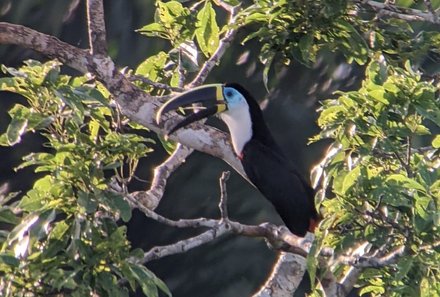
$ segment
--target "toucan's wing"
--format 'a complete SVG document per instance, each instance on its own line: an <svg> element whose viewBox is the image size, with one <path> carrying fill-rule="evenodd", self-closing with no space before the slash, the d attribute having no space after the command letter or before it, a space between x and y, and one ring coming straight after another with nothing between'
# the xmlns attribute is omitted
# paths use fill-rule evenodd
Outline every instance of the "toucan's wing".
<svg viewBox="0 0 440 297"><path fill-rule="evenodd" d="M274 206L286 225L292 233L303 237L309 229L311 220L315 219L317 215L314 204L314 191L301 175L288 162L277 150L272 150L260 142L251 139L245 146L242 153L242 163L246 173L249 178L259 190Z"/></svg>

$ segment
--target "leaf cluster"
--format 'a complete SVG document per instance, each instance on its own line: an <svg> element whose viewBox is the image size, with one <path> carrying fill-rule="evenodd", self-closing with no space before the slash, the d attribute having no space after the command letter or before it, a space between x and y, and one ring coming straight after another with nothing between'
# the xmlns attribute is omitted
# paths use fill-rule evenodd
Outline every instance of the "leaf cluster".
<svg viewBox="0 0 440 297"><path fill-rule="evenodd" d="M265 66L265 78L267 82L267 74L274 58L278 56L285 64L289 64L291 60L295 60L309 67L315 63L319 52L324 49L342 52L349 61L355 60L358 64L364 64L368 58L368 46L359 31L357 20L349 15L349 6L345 0L330 0L316 1L256 0L253 5L243 10L239 15L240 25L249 27L252 32L246 36L243 43L256 38L262 45L260 52L260 60Z"/></svg>
<svg viewBox="0 0 440 297"><path fill-rule="evenodd" d="M167 1L169 2L156 1L156 9L154 22L143 27L137 30L140 34L150 37L158 37L166 40L170 42L171 48L168 52L160 52L154 56L150 57L139 66L136 72L154 81L160 78L162 82L168 83L172 86L177 87L184 73L198 71L200 62L202 58L199 57L199 51L207 58L211 57L219 45L220 35L220 29L216 19L216 12L211 1L204 1L199 3L190 8L183 6L179 1Z"/></svg>
<svg viewBox="0 0 440 297"><path fill-rule="evenodd" d="M420 73L414 71L408 62L404 68L389 65L380 56L369 64L366 70L366 78L358 91L338 92L337 98L324 101L318 122L323 131L314 140L329 138L333 140L325 159L313 170L322 185L321 195L327 197L322 203L325 214L321 228L324 232L323 244L334 247L340 252L366 241L372 244L372 250L381 256L400 246L406 246L408 253L393 265L379 269L366 269L362 274L359 285L364 286L361 292L375 295L400 296L438 296L440 291L439 266L440 258L439 254L440 192L440 160L439 155L440 103L438 87L421 79Z"/></svg>
<svg viewBox="0 0 440 297"><path fill-rule="evenodd" d="M379 14L365 6L344 0L297 1L277 0L253 0L254 4L242 10L237 17L237 26L246 27L248 31L243 42L256 39L261 43L260 60L265 66L263 78L267 85L269 69L276 58L288 65L293 59L309 67L313 66L322 52L330 51L343 55L348 63L355 62L360 65L366 64L375 52L381 52L389 62L401 66L408 60L416 61L421 64L427 56L438 56L440 34L435 27L423 26L409 23L401 19ZM398 3L404 8L412 5L412 1L405 3Z"/></svg>
<svg viewBox="0 0 440 297"><path fill-rule="evenodd" d="M131 208L121 195L112 191L108 186L112 177L127 182L133 177L139 159L151 152L151 140L139 135L139 126L129 122L112 107L109 94L103 86L83 77L72 77L60 74L60 64L54 60L43 64L35 61L26 61L24 66L18 69L2 67L8 76L0 79L0 90L18 93L27 99L27 105L16 104L9 112L11 121L5 133L0 136L0 144L4 146L18 145L25 133L37 132L45 137L45 151L28 154L16 169L32 166L41 176L27 193L11 195L0 200L0 222L9 226L0 233L0 291L2 296L44 296L62 294L73 296L87 296L95 293L101 296L128 296L129 291L141 287L147 296L158 296L158 288L169 294L168 289L153 273L137 262L144 254L139 250L132 250L126 236L126 227L117 223L118 218L125 222L131 218ZM122 280L128 281L129 286L119 286Z"/></svg>

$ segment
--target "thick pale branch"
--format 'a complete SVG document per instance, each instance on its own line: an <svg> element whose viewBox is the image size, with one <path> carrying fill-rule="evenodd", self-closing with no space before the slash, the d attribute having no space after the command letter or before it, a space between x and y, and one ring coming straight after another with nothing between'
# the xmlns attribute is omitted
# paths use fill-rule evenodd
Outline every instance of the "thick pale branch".
<svg viewBox="0 0 440 297"><path fill-rule="evenodd" d="M90 48L92 54L97 55L107 55L107 47L106 32L104 15L103 0L87 0L87 12L89 39Z"/></svg>
<svg viewBox="0 0 440 297"><path fill-rule="evenodd" d="M329 267L325 267L325 272L323 276L320 281L322 287L325 293L325 296L332 297L344 297L348 295L357 281L362 271L361 269L354 267L350 267L347 272L343 275L339 281L335 277L331 271ZM367 253L371 247L371 246L368 242L364 242L351 252L351 257L360 257Z"/></svg>
<svg viewBox="0 0 440 297"><path fill-rule="evenodd" d="M346 296L350 293L354 286L357 282L360 275L362 271L362 269L355 267L350 267L346 273L340 278L339 283L339 294L341 297L345 297ZM353 257L361 257L370 251L372 245L367 242L362 243L358 248L353 251L352 256Z"/></svg>
<svg viewBox="0 0 440 297"><path fill-rule="evenodd" d="M87 50L77 48L59 40L55 37L38 32L24 26L1 22L0 23L0 44L12 44L21 46L32 49L45 55L51 58L55 58L59 60L63 63L83 73L88 73L88 66L92 57Z"/></svg>
<svg viewBox="0 0 440 297"><path fill-rule="evenodd" d="M292 296L297 289L303 277L306 270L306 260L304 257L289 253L281 253L279 258L273 269L271 276L258 292L251 297L279 297Z"/></svg>

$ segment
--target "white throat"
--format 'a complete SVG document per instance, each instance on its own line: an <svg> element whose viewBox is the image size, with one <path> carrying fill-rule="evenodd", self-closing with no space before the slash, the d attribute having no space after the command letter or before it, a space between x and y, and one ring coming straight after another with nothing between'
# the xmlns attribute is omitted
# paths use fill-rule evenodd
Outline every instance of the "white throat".
<svg viewBox="0 0 440 297"><path fill-rule="evenodd" d="M238 157L240 156L243 150L245 144L251 139L252 135L252 124L250 116L249 107L247 103L241 104L220 114L221 119L225 122L229 130L231 135L231 139L234 150Z"/></svg>

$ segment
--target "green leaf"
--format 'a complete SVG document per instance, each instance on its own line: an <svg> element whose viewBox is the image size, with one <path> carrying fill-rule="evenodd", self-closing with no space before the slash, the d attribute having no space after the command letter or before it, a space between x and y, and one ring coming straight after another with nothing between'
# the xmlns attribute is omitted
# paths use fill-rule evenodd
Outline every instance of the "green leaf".
<svg viewBox="0 0 440 297"><path fill-rule="evenodd" d="M419 233L426 231L431 228L431 226L433 222L433 212L429 210L431 202L433 202L431 198L426 196L421 196L420 198L417 194L415 198L414 212L416 216L414 217L414 221L416 229Z"/></svg>
<svg viewBox="0 0 440 297"><path fill-rule="evenodd" d="M433 147L436 148L440 148L440 135L436 135L432 142Z"/></svg>
<svg viewBox="0 0 440 297"><path fill-rule="evenodd" d="M440 285L438 282L427 277L423 277L420 283L420 289L419 289L421 294L420 297L439 297L440 295Z"/></svg>
<svg viewBox="0 0 440 297"><path fill-rule="evenodd" d="M373 90L368 93L371 97L372 98L388 106L389 102L384 96L385 96L385 92L384 89L375 89L377 90Z"/></svg>
<svg viewBox="0 0 440 297"><path fill-rule="evenodd" d="M273 54L270 54L264 62L263 78L263 82L266 89L269 92L268 82L269 78L269 72L271 68L272 63L275 57L275 56L274 52Z"/></svg>
<svg viewBox="0 0 440 297"><path fill-rule="evenodd" d="M153 281L154 274L144 267L144 266L133 264L131 266L130 264L130 269L134 277L140 285L142 289L143 293L149 297L158 297L158 292L157 287Z"/></svg>
<svg viewBox="0 0 440 297"><path fill-rule="evenodd" d="M309 274L310 279L315 279L317 270L317 261L318 247L322 243L315 239L313 242L309 252L306 260L307 270ZM316 285L315 282L312 282L312 291L314 290Z"/></svg>
<svg viewBox="0 0 440 297"><path fill-rule="evenodd" d="M133 277L140 285L142 289L144 294L148 296L157 297L158 293L157 288L158 288L163 292L170 297L173 296L163 281L160 280L155 274L150 271L145 267L137 264L127 263L128 264L124 270L125 271L124 275L129 275L129 279Z"/></svg>
<svg viewBox="0 0 440 297"><path fill-rule="evenodd" d="M151 37L159 37L165 39L169 39L170 37L168 34L168 32L164 26L160 23L154 23L147 25L135 31L139 32L144 35Z"/></svg>
<svg viewBox="0 0 440 297"><path fill-rule="evenodd" d="M416 105L416 109L418 113L435 123L438 126L440 126L440 108L435 106L422 106Z"/></svg>
<svg viewBox="0 0 440 297"><path fill-rule="evenodd" d="M316 60L316 54L312 49L314 38L313 34L307 34L300 38L298 45L299 49L302 59L300 60L305 66L310 67Z"/></svg>
<svg viewBox="0 0 440 297"><path fill-rule="evenodd" d="M11 255L3 253L1 253L0 256L0 263L5 264L12 267L17 268L19 268L18 267L20 263L19 259Z"/></svg>
<svg viewBox="0 0 440 297"><path fill-rule="evenodd" d="M383 296L383 294L385 291L384 287L382 286L369 285L362 288L359 293L360 296L364 296L364 294L371 293L375 294L372 296Z"/></svg>
<svg viewBox="0 0 440 297"><path fill-rule="evenodd" d="M359 166L357 166L346 175L343 181L342 188L342 194L345 194L357 181L361 173L361 167Z"/></svg>
<svg viewBox="0 0 440 297"><path fill-rule="evenodd" d="M180 2L176 1L169 1L165 3L159 1L158 4L159 9L161 14L160 16L162 21L169 23L174 22L175 18L182 15L184 11L184 7L183 6Z"/></svg>
<svg viewBox="0 0 440 297"><path fill-rule="evenodd" d="M21 140L21 136L27 131L28 121L29 116L30 112L29 108L26 107L20 104L16 104L8 113L9 113L12 119L7 129L6 134L6 139L7 143L1 143L2 145L6 145L11 146L20 142Z"/></svg>
<svg viewBox="0 0 440 297"><path fill-rule="evenodd" d="M142 75L154 81L157 81L160 76L160 74L167 60L168 56L166 53L161 51L157 54L148 58L148 59L141 63L137 68L135 72L135 74L140 75Z"/></svg>
<svg viewBox="0 0 440 297"><path fill-rule="evenodd" d="M157 287L168 296L171 297L172 295L169 289L163 281L157 277L154 277L153 280Z"/></svg>
<svg viewBox="0 0 440 297"><path fill-rule="evenodd" d="M27 211L35 211L40 209L43 207L46 200L45 196L41 194L38 190L32 189L31 188L21 200L19 204L19 207Z"/></svg>
<svg viewBox="0 0 440 297"><path fill-rule="evenodd" d="M90 139L95 142L97 141L99 131L100 127L99 123L95 120L91 120L89 123L89 125Z"/></svg>
<svg viewBox="0 0 440 297"><path fill-rule="evenodd" d="M176 142L170 140L166 140L162 137L160 135L158 136L160 143L161 141L162 146L169 155L170 155L175 151L177 144Z"/></svg>
<svg viewBox="0 0 440 297"><path fill-rule="evenodd" d="M20 220L18 216L12 212L12 210L8 208L4 207L0 209L0 222L2 222L16 225L17 224L21 221Z"/></svg>
<svg viewBox="0 0 440 297"><path fill-rule="evenodd" d="M196 38L201 50L206 57L210 57L215 51L218 47L219 43L219 28L216 21L216 14L214 10L210 1L206 1L205 6L201 9L197 15L197 29L195 30Z"/></svg>
<svg viewBox="0 0 440 297"><path fill-rule="evenodd" d="M398 262L397 266L398 268L395 277L396 280L402 280L407 274L413 265L414 261L414 259L410 257L404 257Z"/></svg>
<svg viewBox="0 0 440 297"><path fill-rule="evenodd" d="M426 191L425 187L413 179L409 178L406 176L402 174L392 174L386 179L387 183L389 181L394 181L400 184L406 188L409 189L413 189L418 190L422 192L426 193Z"/></svg>
<svg viewBox="0 0 440 297"><path fill-rule="evenodd" d="M61 221L54 224L54 227L50 233L49 237L52 239L55 239L62 240L64 236L69 229L71 227L65 222L67 221Z"/></svg>
<svg viewBox="0 0 440 297"><path fill-rule="evenodd" d="M116 211L120 214L121 218L124 222L128 222L131 218L131 210L130 206L126 200L120 195L108 192L107 192L103 195L105 195L105 199L108 203L111 208Z"/></svg>
<svg viewBox="0 0 440 297"><path fill-rule="evenodd" d="M98 203L95 198L93 194L84 192L83 191L79 191L78 193L78 197L77 201L79 205L83 207L85 209L86 213L91 214L95 213L98 207Z"/></svg>

